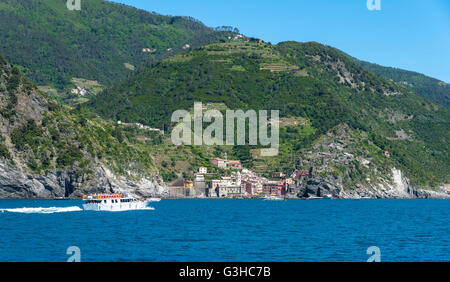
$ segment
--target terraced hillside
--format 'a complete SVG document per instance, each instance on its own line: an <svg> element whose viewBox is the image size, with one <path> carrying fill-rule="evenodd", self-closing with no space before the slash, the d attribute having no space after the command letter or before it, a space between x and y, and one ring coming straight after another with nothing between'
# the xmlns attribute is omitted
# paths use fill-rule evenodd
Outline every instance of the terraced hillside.
<svg viewBox="0 0 450 282"><path fill-rule="evenodd" d="M252 151L261 147L236 146L232 152L244 160L250 167L257 162L260 169L267 172L280 169L286 172L292 171L298 158L306 159L322 148L316 146L324 136L332 136L336 129L344 126L349 136L353 136L348 153L355 154L373 163L370 171L381 172L384 178L391 174L392 168L399 168L417 187L435 187L449 182L450 161L448 149L450 112L445 108L421 97L410 89L367 71L339 50L316 43L285 42L275 45L252 40L248 41L216 43L150 64L119 84L104 91L86 105L87 108L98 113L105 118L130 122L139 122L159 128L171 129L170 116L177 109L191 109L194 102L223 103L231 109L278 109L282 118L301 118L307 120L307 124L281 128L281 148L278 157L262 160L253 159ZM367 186L367 180L362 176L366 173L360 160L349 169L349 164L342 164L332 169L335 176L343 181L345 176L350 177L350 182ZM390 157L384 157L387 151Z"/></svg>

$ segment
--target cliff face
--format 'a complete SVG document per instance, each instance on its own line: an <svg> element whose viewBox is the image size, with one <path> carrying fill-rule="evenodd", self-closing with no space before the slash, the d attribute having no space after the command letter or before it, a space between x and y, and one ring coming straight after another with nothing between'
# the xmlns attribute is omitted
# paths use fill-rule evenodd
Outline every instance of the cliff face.
<svg viewBox="0 0 450 282"><path fill-rule="evenodd" d="M450 192L442 188L437 190L419 190L409 184L409 180L404 176L400 170L394 169L392 171L393 179L383 179L381 183L363 185L357 184L354 188L344 187L341 178L327 178L315 177L306 180L299 193L299 196L304 197L312 197L310 196L322 197L327 195L331 195L335 198L353 199L370 198L401 198L405 199L412 198L450 198Z"/></svg>
<svg viewBox="0 0 450 282"><path fill-rule="evenodd" d="M115 192L144 196L162 192L161 187L154 176L157 172L153 164L153 159L148 152L142 152L131 140L137 139L129 130L126 134L119 128L115 128L113 124L97 118L84 115L80 112L58 104L38 91L34 85L22 77L19 70L4 60L0 54L0 198L33 198L78 197L88 193Z"/></svg>
<svg viewBox="0 0 450 282"><path fill-rule="evenodd" d="M300 197L317 196L321 197L330 194L337 198L450 198L449 192L441 187L436 187L432 190L425 187L415 187L401 170L392 165L388 151L384 151L373 143L364 141L363 133L350 129L347 125L343 124L334 128L313 145L312 149L305 154L301 164L304 169L312 166L313 170L312 177L303 179L301 184Z"/></svg>
<svg viewBox="0 0 450 282"><path fill-rule="evenodd" d="M118 177L111 173L111 171L99 163L92 179L88 179L84 176L80 176L73 172L65 170L51 172L45 175L36 176L0 161L0 198L46 198L65 197L78 198L85 194L94 193L122 193L131 195L144 197L162 193L164 189L156 180L149 178L142 178L139 180L130 180L125 177Z"/></svg>

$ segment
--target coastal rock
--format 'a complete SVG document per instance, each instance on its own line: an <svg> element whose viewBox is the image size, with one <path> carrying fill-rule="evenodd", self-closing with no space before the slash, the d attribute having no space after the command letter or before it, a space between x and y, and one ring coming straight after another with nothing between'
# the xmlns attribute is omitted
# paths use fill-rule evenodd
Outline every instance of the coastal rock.
<svg viewBox="0 0 450 282"><path fill-rule="evenodd" d="M322 197L326 195L331 195L336 198L341 194L342 188L339 183L335 182L334 183L324 179L313 179L308 181L307 181L306 185L303 190L302 188L299 193L300 197L312 197L310 196Z"/></svg>
<svg viewBox="0 0 450 282"><path fill-rule="evenodd" d="M446 198L450 198L450 193L443 189L434 191L428 190L419 190L412 186L409 181L400 170L393 168L392 171L392 179L381 179L381 182L364 186L359 184L354 187L347 187L344 189L340 178L327 178L327 179L319 177L313 178L307 181L305 186L300 189L299 197L322 197L326 195L331 195L335 198L347 198L351 199L372 198Z"/></svg>
<svg viewBox="0 0 450 282"><path fill-rule="evenodd" d="M0 161L0 198L46 198L65 197L78 198L85 194L94 193L120 193L143 197L161 194L165 192L165 187L153 179L143 177L139 179L133 180L123 177L117 177L109 170L100 163L96 168L95 177L89 180L72 172L66 171L56 171L45 175L39 176L32 175L17 168L6 164Z"/></svg>

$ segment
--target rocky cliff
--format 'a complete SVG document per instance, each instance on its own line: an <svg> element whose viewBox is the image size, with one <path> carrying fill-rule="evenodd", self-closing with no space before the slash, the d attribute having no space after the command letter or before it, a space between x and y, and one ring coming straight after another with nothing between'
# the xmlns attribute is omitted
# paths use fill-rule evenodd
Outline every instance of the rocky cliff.
<svg viewBox="0 0 450 282"><path fill-rule="evenodd" d="M117 128L111 123L82 113L69 107L62 106L39 92L32 83L23 78L19 70L0 56L0 198L33 198L78 197L88 193L115 192L144 196L162 192L162 187L157 180L157 170L153 164L153 159L148 151L143 151L134 143L136 138L133 131Z"/></svg>
<svg viewBox="0 0 450 282"><path fill-rule="evenodd" d="M86 176L79 176L76 172L64 170L51 172L44 175L34 175L26 171L22 171L17 168L0 161L0 198L50 198L63 197L80 198L82 195L92 193L122 193L136 196L145 197L162 194L164 192L164 188L157 180L145 177L138 180L131 180L127 178L114 175L110 170L99 163L96 169L95 174L92 180L87 179Z"/></svg>
<svg viewBox="0 0 450 282"><path fill-rule="evenodd" d="M301 179L299 197L317 196L322 197L329 194L336 198L450 198L450 192L442 187L427 188L414 186L401 170L395 167L390 161L390 155L388 151L383 151L373 143L364 141L364 134L351 129L347 125L343 124L335 127L315 143L311 151L308 151L300 161L303 168L313 167L312 177Z"/></svg>
<svg viewBox="0 0 450 282"><path fill-rule="evenodd" d="M450 192L442 187L435 190L420 190L410 185L408 179L404 176L400 170L394 169L392 171L393 179L384 179L383 182L371 185L362 185L358 184L354 187L344 187L341 178L330 178L314 177L305 180L304 184L300 189L298 196L303 198L314 197L323 197L327 195L331 195L335 198L351 199L372 198L401 198L405 199L412 198L450 198Z"/></svg>

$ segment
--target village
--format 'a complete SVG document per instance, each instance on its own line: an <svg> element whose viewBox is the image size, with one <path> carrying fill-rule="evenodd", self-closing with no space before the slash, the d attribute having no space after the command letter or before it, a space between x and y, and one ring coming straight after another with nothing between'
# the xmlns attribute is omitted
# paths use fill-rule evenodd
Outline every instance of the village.
<svg viewBox="0 0 450 282"><path fill-rule="evenodd" d="M280 172L275 172L270 179L243 167L240 160L228 160L225 156L225 159L219 158L212 159L212 166L230 172L225 175L218 177L216 173L212 173L208 172L208 168L203 166L199 167L197 172L192 180L181 180L177 181L168 187L168 195L164 196L171 198L260 198L268 196L274 196L286 198L297 198L302 184L306 182L306 179L312 176L312 169L306 170L296 170L289 177Z"/></svg>

